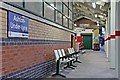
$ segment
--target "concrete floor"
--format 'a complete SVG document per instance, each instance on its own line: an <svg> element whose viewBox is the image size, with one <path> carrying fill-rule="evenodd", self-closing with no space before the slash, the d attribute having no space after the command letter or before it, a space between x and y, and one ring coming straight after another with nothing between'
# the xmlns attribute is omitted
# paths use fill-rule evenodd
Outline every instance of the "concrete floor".
<svg viewBox="0 0 120 80"><path fill-rule="evenodd" d="M67 78L115 78L115 70L110 69L110 64L107 59L104 52L100 51L86 51L86 53L82 55L81 54L80 61L81 59L82 63L75 63L76 67L77 66L75 70L69 70L71 69L63 70L61 72L61 73L66 75ZM58 76L57 77L58 79Z"/></svg>

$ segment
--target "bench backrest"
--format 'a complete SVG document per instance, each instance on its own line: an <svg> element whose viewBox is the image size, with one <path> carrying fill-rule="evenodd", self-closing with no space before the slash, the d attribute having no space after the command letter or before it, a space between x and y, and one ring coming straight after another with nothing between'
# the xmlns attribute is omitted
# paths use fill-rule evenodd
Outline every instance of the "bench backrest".
<svg viewBox="0 0 120 80"><path fill-rule="evenodd" d="M68 48L68 53L71 54L72 54L71 48Z"/></svg>
<svg viewBox="0 0 120 80"><path fill-rule="evenodd" d="M58 50L58 51L58 52L61 58L62 57L66 55L61 51L61 49ZM63 61L66 59L64 58L62 59L60 60Z"/></svg>
<svg viewBox="0 0 120 80"><path fill-rule="evenodd" d="M64 57L66 55L64 49L61 49L61 51Z"/></svg>
<svg viewBox="0 0 120 80"><path fill-rule="evenodd" d="M60 57L63 57L61 50L59 48L58 53Z"/></svg>
<svg viewBox="0 0 120 80"><path fill-rule="evenodd" d="M58 50L54 50L55 58L56 56L56 61L60 58L59 55Z"/></svg>
<svg viewBox="0 0 120 80"><path fill-rule="evenodd" d="M73 53L75 52L73 46L71 49L72 54Z"/></svg>

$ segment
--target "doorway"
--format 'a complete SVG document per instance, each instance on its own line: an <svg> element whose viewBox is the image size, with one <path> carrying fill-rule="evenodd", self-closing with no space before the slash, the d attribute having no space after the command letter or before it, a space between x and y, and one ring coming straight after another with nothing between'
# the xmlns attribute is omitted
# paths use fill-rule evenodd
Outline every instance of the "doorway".
<svg viewBox="0 0 120 80"><path fill-rule="evenodd" d="M83 38L82 42L83 41L82 43L84 47L84 49L92 49L92 34L91 33L89 34L81 34L81 35Z"/></svg>

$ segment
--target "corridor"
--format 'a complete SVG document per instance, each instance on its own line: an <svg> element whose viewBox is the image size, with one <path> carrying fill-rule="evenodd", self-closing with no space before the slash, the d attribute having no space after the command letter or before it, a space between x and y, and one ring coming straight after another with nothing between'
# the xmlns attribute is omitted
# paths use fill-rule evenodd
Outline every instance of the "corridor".
<svg viewBox="0 0 120 80"><path fill-rule="evenodd" d="M110 64L105 56L105 53L103 52L96 51L98 52L92 51L88 51L83 55L81 56L81 60L83 63L78 65L76 69L75 70L70 72L67 76L69 78L114 78L115 76L115 70L109 69L110 65Z"/></svg>
<svg viewBox="0 0 120 80"><path fill-rule="evenodd" d="M97 80L102 78L106 80L106 78L116 78L120 79L120 39L120 0L0 0L0 58L0 79L5 80L34 80L38 78L58 78L63 79L63 77L66 79L72 78L71 79L75 78L81 79L86 78L90 79L91 78L97 78ZM81 52L81 50L86 50L86 53ZM80 58L81 63L78 60ZM73 63L78 61L79 63ZM79 57L79 52L81 54Z"/></svg>

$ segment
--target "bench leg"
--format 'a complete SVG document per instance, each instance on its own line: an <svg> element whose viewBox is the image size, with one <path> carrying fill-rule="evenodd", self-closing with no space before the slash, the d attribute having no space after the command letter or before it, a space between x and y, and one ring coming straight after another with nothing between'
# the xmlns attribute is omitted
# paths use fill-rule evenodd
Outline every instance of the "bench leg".
<svg viewBox="0 0 120 80"><path fill-rule="evenodd" d="M78 66L73 65L71 60L70 62L70 66L76 67Z"/></svg>
<svg viewBox="0 0 120 80"><path fill-rule="evenodd" d="M76 57L76 60L72 63L78 62L79 63L83 63L80 61L78 61L78 57Z"/></svg>
<svg viewBox="0 0 120 80"><path fill-rule="evenodd" d="M56 73L51 76L60 76L65 78L67 77L59 73Z"/></svg>
<svg viewBox="0 0 120 80"><path fill-rule="evenodd" d="M74 69L76 68L71 67L69 63L70 62L67 62L67 66L65 67L64 68L64 69L69 68Z"/></svg>
<svg viewBox="0 0 120 80"><path fill-rule="evenodd" d="M57 76L57 75L65 78L66 76L63 75L59 73L59 66L60 62L61 61L57 60L56 72L56 73L51 76Z"/></svg>

